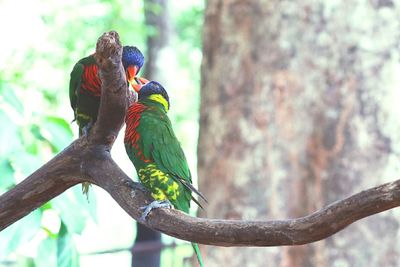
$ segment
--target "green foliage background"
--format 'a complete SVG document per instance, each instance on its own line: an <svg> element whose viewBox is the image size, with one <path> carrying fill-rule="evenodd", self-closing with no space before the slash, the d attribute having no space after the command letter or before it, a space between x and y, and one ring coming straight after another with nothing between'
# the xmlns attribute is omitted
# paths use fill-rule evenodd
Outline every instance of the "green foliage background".
<svg viewBox="0 0 400 267"><path fill-rule="evenodd" d="M70 123L73 117L72 111L69 106L68 93L69 73L77 60L93 52L97 38L104 32L112 29L117 30L121 37L122 43L136 45L145 53L146 34L154 33L154 29L150 29L144 25L143 2L122 0L85 1L75 0L65 2L44 0L21 1L7 0L0 2L0 23L4 39L0 51L0 195L25 178L69 144L77 135L76 125ZM75 238L82 233L88 220L98 223L96 212L96 199L92 193L89 203L82 195L80 186L75 186L0 233L0 266L82 266ZM181 139L192 167L195 168L197 136L193 134L193 128L198 129L199 81L199 69L201 58L201 33L203 6L203 1L185 1L184 5L177 1L170 1L171 18L174 30L170 45L175 48L172 57L175 61L174 78L179 77L179 84L185 86L185 91L171 83L166 85L167 90L171 89L173 108L171 114L178 135ZM171 262L171 254L166 253L163 257L163 262ZM180 266L181 262L174 262L174 266ZM182 255L188 255L188 250L184 250Z"/></svg>

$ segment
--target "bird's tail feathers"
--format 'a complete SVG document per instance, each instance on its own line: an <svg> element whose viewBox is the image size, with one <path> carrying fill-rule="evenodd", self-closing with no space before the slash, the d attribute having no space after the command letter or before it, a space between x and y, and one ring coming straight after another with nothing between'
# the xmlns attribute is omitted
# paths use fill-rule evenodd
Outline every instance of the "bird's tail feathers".
<svg viewBox="0 0 400 267"><path fill-rule="evenodd" d="M200 208L204 210L203 206L192 196L192 198L191 198Z"/></svg>
<svg viewBox="0 0 400 267"><path fill-rule="evenodd" d="M89 203L89 191L91 184L87 182L83 182L82 185L82 192L85 196L86 195L87 200Z"/></svg>
<svg viewBox="0 0 400 267"><path fill-rule="evenodd" d="M182 179L179 179L180 181L186 188L195 193L199 196L207 203L208 203L208 202L204 195L198 190L189 182Z"/></svg>
<svg viewBox="0 0 400 267"><path fill-rule="evenodd" d="M197 259L199 263L200 267L204 267L204 265L202 259L202 258L199 247L197 243L191 243L192 246L194 250L197 257Z"/></svg>

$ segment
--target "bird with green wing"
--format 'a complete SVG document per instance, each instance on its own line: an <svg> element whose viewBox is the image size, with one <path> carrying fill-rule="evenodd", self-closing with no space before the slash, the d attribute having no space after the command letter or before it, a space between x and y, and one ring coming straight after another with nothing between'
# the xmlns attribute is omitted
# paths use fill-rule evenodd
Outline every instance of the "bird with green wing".
<svg viewBox="0 0 400 267"><path fill-rule="evenodd" d="M142 209L144 210L141 220L145 220L152 209L159 208L171 208L171 206L188 214L191 200L201 207L200 203L194 198L193 192L206 201L205 197L192 185L192 176L185 155L175 134L167 114L170 107L169 97L162 85L154 81L143 84L139 83L132 87L138 92L138 101L129 107L126 116L126 128L124 140L126 150L129 157L136 169L140 181L149 191L151 195L155 200L150 204ZM197 256L200 266L204 266L197 243L191 243Z"/></svg>
<svg viewBox="0 0 400 267"><path fill-rule="evenodd" d="M74 117L79 127L79 136L86 135L97 119L101 93L101 81L98 72L98 65L96 64L95 55L93 54L81 59L76 63L71 73L69 89L70 103L74 113ZM134 46L124 46L122 54L122 62L126 75L128 83L132 85L136 84L137 80L136 76L140 70L144 63L144 56L138 48ZM90 183L82 183L82 190L84 194L88 195Z"/></svg>

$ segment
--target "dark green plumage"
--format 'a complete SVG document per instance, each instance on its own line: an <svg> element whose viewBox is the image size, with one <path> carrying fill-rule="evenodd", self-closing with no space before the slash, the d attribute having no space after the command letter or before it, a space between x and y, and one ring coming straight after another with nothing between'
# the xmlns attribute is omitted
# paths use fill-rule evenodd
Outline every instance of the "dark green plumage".
<svg viewBox="0 0 400 267"><path fill-rule="evenodd" d="M69 93L71 106L74 112L74 119L78 122L80 135L82 135L85 128L96 122L100 103L101 89L101 81L98 74L98 67L94 55L91 55L79 60L75 65L71 73L70 78ZM132 84L135 80L136 75L137 75L144 63L144 57L140 50L134 46L124 46L122 56L122 64L125 70L127 77L127 81Z"/></svg>
<svg viewBox="0 0 400 267"><path fill-rule="evenodd" d="M75 65L71 73L70 78L69 93L71 106L74 112L74 117L79 127L79 136L81 136L89 131L90 127L96 122L100 105L101 87L101 81L98 74L98 68L94 55L90 55L78 61ZM132 84L135 80L136 75L140 70L144 63L144 59L143 55L137 47L133 46L124 46L122 54L122 64L125 70L127 77L127 81ZM87 195L90 184L88 183L83 183L82 186L83 193Z"/></svg>
<svg viewBox="0 0 400 267"><path fill-rule="evenodd" d="M69 88L70 102L72 108L74 112L74 118L79 126L79 135L81 136L84 127L90 123L94 123L97 118L100 101L101 89L101 82L98 76L98 68L94 56L90 54L90 56L83 58L76 63L71 73L70 84Z"/></svg>
<svg viewBox="0 0 400 267"><path fill-rule="evenodd" d="M81 136L97 120L98 111L100 103L101 87L101 82L98 76L98 68L93 54L90 56L83 58L76 63L71 73L69 90L70 102L72 108L74 112L74 117L79 127L79 136ZM90 183L82 183L82 192L88 196L88 194Z"/></svg>
<svg viewBox="0 0 400 267"><path fill-rule="evenodd" d="M159 84L155 82L150 82L142 87L138 93L138 102L129 107L126 119L125 145L127 153L129 157L135 166L140 180L149 191L155 200L161 201L168 200L175 208L189 213L190 201L193 200L200 205L192 196L193 192L204 198L201 193L192 186L192 177L184 153L178 140L175 135L170 121L167 115L169 107L169 101L168 96L164 88ZM202 264L197 244L193 244L200 263Z"/></svg>

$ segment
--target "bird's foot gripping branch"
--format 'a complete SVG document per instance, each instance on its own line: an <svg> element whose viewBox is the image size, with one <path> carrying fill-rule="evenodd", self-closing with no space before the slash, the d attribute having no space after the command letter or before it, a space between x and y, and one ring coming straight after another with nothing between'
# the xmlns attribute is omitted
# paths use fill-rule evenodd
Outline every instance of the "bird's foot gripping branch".
<svg viewBox="0 0 400 267"><path fill-rule="evenodd" d="M74 142L63 151L12 189L0 196L0 231L74 185L84 182L89 182L101 187L108 192L115 200L133 219L138 220L142 214L140 207L147 205L153 201L142 188L130 180L112 159L109 152L124 121L127 105L127 99L135 99L128 95L126 79L121 61L122 48L117 32L110 32L102 35L97 42L96 59L99 66L102 85L101 101L97 121L86 137L82 137ZM296 245L310 243L328 237L352 223L362 218L396 207L400 205L400 179L359 193L330 205L305 217L295 219L274 221L239 221L196 218L172 209L158 209L151 212L144 223L149 227L178 238L198 243L225 246L269 246Z"/></svg>

